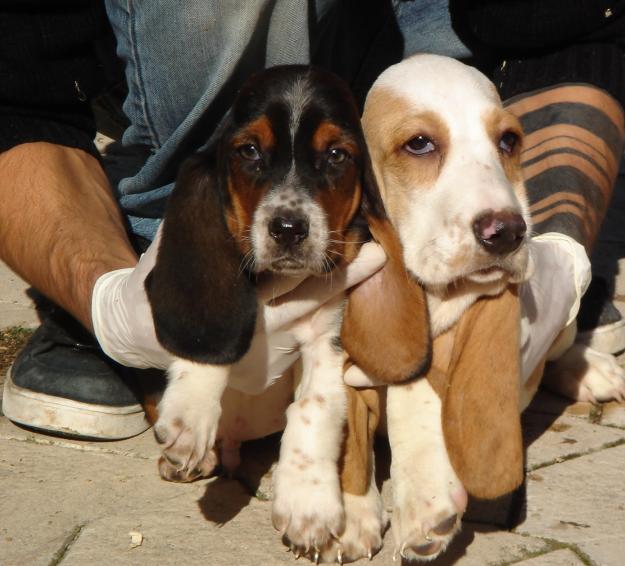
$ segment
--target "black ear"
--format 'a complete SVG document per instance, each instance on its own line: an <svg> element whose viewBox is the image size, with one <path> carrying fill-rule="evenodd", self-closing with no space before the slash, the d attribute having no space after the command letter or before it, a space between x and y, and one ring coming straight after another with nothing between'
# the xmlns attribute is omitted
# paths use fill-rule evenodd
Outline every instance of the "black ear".
<svg viewBox="0 0 625 566"><path fill-rule="evenodd" d="M240 359L249 348L254 331L256 312L256 295L254 285L247 273L242 270L242 254L227 227L224 214L224 197L220 191L211 156L203 151L194 155L183 164L168 204L156 264L145 284L153 315L157 337L165 349L179 357L203 363L230 364Z"/></svg>

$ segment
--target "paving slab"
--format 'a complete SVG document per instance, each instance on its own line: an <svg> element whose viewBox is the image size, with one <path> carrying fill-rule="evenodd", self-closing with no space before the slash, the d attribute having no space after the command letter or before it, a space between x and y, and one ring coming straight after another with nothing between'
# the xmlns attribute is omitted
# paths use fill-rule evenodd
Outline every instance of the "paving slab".
<svg viewBox="0 0 625 566"><path fill-rule="evenodd" d="M29 327L35 327L40 323L33 302L26 293L30 286L12 272L4 263L0 261L0 329L16 326Z"/></svg>
<svg viewBox="0 0 625 566"><path fill-rule="evenodd" d="M138 457L130 452L109 453L104 451L79 449L73 442L44 444L41 438L6 438L6 429L0 442L0 514L4 519L0 531L0 564L8 566L60 563L64 565L105 564L198 564L223 565L294 564L294 557L286 552L270 523L270 503L253 497L248 489L237 481L218 478L189 484L174 484L161 481L156 471L155 458ZM487 529L482 525L465 524L462 533L439 564L459 564L465 566L499 564L504 560L520 560L525 556L549 550L549 544L537 538ZM387 532L384 549L373 559L372 564L392 564L392 543ZM131 533L138 533L141 545L132 544Z"/></svg>
<svg viewBox="0 0 625 566"><path fill-rule="evenodd" d="M625 405L622 403L610 402L612 403L607 403L601 406L601 417L600 421L602 425L612 426L618 428L625 429Z"/></svg>
<svg viewBox="0 0 625 566"><path fill-rule="evenodd" d="M526 468L530 471L537 470L551 464L562 462L573 457L588 453L592 453L620 442L625 442L625 432L619 429L590 423L566 414L555 418L550 415L532 413L523 415L523 429L526 448Z"/></svg>
<svg viewBox="0 0 625 566"><path fill-rule="evenodd" d="M585 562L581 560L579 556L569 549L561 549L540 556L519 562L518 565L529 566L584 566Z"/></svg>
<svg viewBox="0 0 625 566"><path fill-rule="evenodd" d="M625 466L625 445L621 445L540 469L541 481L529 481L527 485L527 505L525 521L515 530L519 533L555 540L575 546L595 564L603 566L623 566L625 554L625 481L623 473Z"/></svg>

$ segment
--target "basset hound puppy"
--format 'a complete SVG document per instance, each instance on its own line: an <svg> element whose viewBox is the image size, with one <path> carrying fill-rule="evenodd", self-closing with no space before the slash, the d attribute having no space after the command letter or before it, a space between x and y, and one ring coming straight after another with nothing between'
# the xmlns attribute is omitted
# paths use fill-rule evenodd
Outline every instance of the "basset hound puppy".
<svg viewBox="0 0 625 566"><path fill-rule="evenodd" d="M545 362L526 380L521 379L519 286L533 271L528 242L531 226L520 162L523 134L518 119L503 107L494 85L479 71L450 58L421 53L383 71L368 93L362 123L383 202L403 245L403 259L409 274L425 286L433 341L432 364L424 379L387 387L386 423L392 455L391 476L394 504L392 523L395 551L405 559L432 560L444 550L457 531L469 496L491 500L514 490L523 480L523 451L520 416L537 390Z"/></svg>
<svg viewBox="0 0 625 566"><path fill-rule="evenodd" d="M386 382L398 382L425 370L430 350L427 314L422 288L406 278L399 241L388 220L372 171L356 106L346 84L329 72L302 66L280 66L250 77L241 89L213 144L189 158L183 165L168 204L155 267L145 282L159 341L174 356L154 430L162 451L160 470L163 478L185 482L210 473L216 462L214 443L221 439L231 445L281 429L287 416L279 462L274 473L273 522L295 551L314 556L343 533L346 520L338 467L346 418L347 393L342 378L345 350L359 366ZM384 247L388 261L376 276L382 286L363 301L358 289L331 299L312 315L298 320L288 329L301 353L301 373L292 404L293 380L280 378L265 392L247 395L228 389L229 378L251 347L263 350L264 322L257 307L259 288L271 287L272 278L283 276L329 277L334 267L350 262L370 235ZM262 363L245 369L251 374L265 370ZM414 330L406 337L407 321Z"/></svg>

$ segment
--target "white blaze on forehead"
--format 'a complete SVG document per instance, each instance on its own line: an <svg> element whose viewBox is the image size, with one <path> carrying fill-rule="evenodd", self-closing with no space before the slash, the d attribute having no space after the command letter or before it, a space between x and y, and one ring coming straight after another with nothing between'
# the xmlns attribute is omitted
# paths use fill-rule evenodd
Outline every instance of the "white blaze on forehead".
<svg viewBox="0 0 625 566"><path fill-rule="evenodd" d="M310 101L310 96L311 88L307 77L301 77L294 81L291 87L284 94L284 99L287 104L290 111L289 128L290 126L291 139L293 142L303 111Z"/></svg>
<svg viewBox="0 0 625 566"><path fill-rule="evenodd" d="M441 111L448 109L462 111L469 108L474 112L478 109L483 108L486 104L500 106L501 102L494 86L483 74L474 68L447 57L435 55L423 54L414 56L388 68L378 77L371 90L378 88L388 88L398 95L407 97L413 104L421 100L426 110ZM427 84L427 89L422 88Z"/></svg>

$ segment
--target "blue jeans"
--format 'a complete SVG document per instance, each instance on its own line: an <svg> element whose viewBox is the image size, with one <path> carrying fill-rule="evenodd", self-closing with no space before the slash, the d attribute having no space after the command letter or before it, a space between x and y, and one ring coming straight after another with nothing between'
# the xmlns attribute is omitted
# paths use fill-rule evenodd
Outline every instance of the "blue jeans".
<svg viewBox="0 0 625 566"><path fill-rule="evenodd" d="M317 30L328 17L337 0L298 0L106 0L106 9L117 40L117 52L124 63L129 92L123 108L131 123L122 139L124 147L141 147L146 157L143 167L134 175L123 179L116 188L120 204L135 235L152 240L163 215L166 201L172 189L175 172L182 158L206 143L229 107L240 85L253 72L278 64L308 63L316 37L310 37L310 30ZM423 51L461 57L470 54L451 29L446 0L393 1L396 24L403 37L403 56Z"/></svg>

